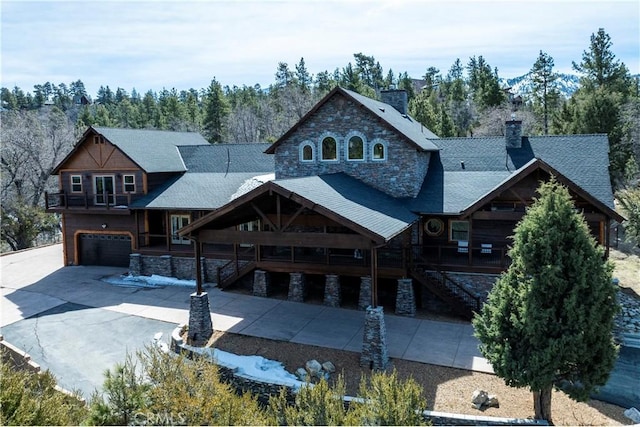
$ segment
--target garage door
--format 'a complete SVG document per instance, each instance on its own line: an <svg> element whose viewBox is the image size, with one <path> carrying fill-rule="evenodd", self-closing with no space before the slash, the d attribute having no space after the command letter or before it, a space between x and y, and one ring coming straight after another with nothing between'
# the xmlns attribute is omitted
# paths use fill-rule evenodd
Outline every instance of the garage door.
<svg viewBox="0 0 640 427"><path fill-rule="evenodd" d="M131 238L127 235L86 234L80 234L79 243L80 265L87 265L113 266L124 267L129 267L129 256L131 252Z"/></svg>

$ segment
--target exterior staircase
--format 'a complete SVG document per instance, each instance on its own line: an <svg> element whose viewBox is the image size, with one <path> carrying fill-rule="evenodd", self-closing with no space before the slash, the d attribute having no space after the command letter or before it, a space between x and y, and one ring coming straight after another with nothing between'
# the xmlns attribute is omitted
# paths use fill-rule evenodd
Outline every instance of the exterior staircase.
<svg viewBox="0 0 640 427"><path fill-rule="evenodd" d="M255 261L232 260L217 270L217 285L221 290L231 285L253 271L256 267Z"/></svg>
<svg viewBox="0 0 640 427"><path fill-rule="evenodd" d="M479 312L482 305L482 299L472 294L462 286L450 278L443 272L426 264L420 263L410 267L410 273L411 277L421 284L431 292L436 295L444 301L459 315L469 320L473 318L475 312Z"/></svg>

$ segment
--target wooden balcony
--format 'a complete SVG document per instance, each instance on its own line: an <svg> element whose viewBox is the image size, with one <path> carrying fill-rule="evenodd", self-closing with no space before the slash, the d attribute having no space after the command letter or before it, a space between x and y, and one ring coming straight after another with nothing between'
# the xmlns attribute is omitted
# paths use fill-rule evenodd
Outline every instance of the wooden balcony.
<svg viewBox="0 0 640 427"><path fill-rule="evenodd" d="M507 254L507 248L484 244L463 247L456 245L417 245L413 246L413 260L421 260L443 271L454 271L488 273L500 273L508 268L510 260Z"/></svg>
<svg viewBox="0 0 640 427"><path fill-rule="evenodd" d="M326 248L308 248L289 246L214 244L203 244L201 254L204 258L229 260L231 269L238 270L243 264L251 262L255 267L276 272L302 271L311 274L371 275L371 252L366 250ZM418 245L405 249L378 248L377 253L377 262L378 274L382 277L395 277L404 276L412 265L429 265L435 270L485 273L496 274L505 270L510 263L505 247L488 247L484 244L461 249L455 245ZM160 234L140 233L137 240L139 253L146 255L157 255L170 254L175 256L194 257L194 249L192 244L176 244L170 235Z"/></svg>
<svg viewBox="0 0 640 427"><path fill-rule="evenodd" d="M82 211L89 214L102 214L108 211L111 214L130 214L129 208L133 196L129 193L106 193L98 194L86 192L82 193L68 193L64 192L54 193L45 192L45 204L46 212L53 213L59 213L73 211L75 212Z"/></svg>

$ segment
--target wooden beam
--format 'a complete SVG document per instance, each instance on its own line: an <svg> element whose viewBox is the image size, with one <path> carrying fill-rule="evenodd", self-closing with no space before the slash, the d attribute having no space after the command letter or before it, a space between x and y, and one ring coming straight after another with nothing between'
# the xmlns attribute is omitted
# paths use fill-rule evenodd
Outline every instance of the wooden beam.
<svg viewBox="0 0 640 427"><path fill-rule="evenodd" d="M251 203L252 208L258 213L258 214L263 220L265 222L273 229L275 230L279 230L279 228L275 226L267 216L252 202Z"/></svg>
<svg viewBox="0 0 640 427"><path fill-rule="evenodd" d="M315 248L318 247L352 249L367 249L372 247L373 243L369 238L355 234L329 233L280 232L262 231L243 231L224 229L226 230L201 230L198 234L197 238L204 243L241 243L259 245L309 247Z"/></svg>
<svg viewBox="0 0 640 427"><path fill-rule="evenodd" d="M282 231L285 231L300 214L306 209L304 206L300 206L300 207L288 220L284 226L283 225Z"/></svg>

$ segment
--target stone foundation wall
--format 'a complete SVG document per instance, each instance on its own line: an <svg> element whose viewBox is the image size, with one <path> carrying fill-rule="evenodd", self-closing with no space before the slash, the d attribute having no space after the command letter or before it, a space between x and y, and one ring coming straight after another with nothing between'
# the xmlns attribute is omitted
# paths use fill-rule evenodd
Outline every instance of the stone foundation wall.
<svg viewBox="0 0 640 427"><path fill-rule="evenodd" d="M184 280L195 280L196 271L194 258L190 257L175 257L171 255L163 255L159 256L145 255L135 253L130 255L129 273L133 276L145 276L158 275L168 277L174 277ZM218 269L228 263L230 260L218 259L210 259L202 257L201 260L202 266L203 282L210 283L216 283Z"/></svg>
<svg viewBox="0 0 640 427"><path fill-rule="evenodd" d="M489 293L500 275L490 274L468 273L446 272L447 276L462 286L472 294L482 299L482 301L486 301Z"/></svg>

